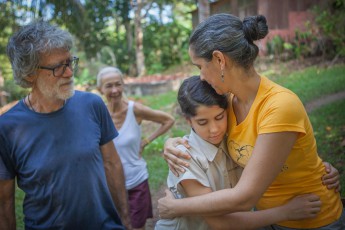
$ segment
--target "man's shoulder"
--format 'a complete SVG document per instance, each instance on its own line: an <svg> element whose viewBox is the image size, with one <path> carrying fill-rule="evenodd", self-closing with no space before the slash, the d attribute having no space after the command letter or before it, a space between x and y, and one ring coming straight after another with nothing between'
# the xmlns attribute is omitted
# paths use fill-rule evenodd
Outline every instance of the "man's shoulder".
<svg viewBox="0 0 345 230"><path fill-rule="evenodd" d="M75 94L74 96L78 98L83 97L98 98L100 98L100 96L96 94L91 92L83 91L75 90Z"/></svg>
<svg viewBox="0 0 345 230"><path fill-rule="evenodd" d="M98 95L94 93L90 92L82 91L77 91L76 89L74 96L73 95L72 100L79 102L86 103L98 103L104 100Z"/></svg>
<svg viewBox="0 0 345 230"><path fill-rule="evenodd" d="M12 104L10 108L9 108L1 114L0 115L0 122L3 121L9 121L9 119L13 117L15 115L22 110L22 107L20 101L16 101L16 102Z"/></svg>

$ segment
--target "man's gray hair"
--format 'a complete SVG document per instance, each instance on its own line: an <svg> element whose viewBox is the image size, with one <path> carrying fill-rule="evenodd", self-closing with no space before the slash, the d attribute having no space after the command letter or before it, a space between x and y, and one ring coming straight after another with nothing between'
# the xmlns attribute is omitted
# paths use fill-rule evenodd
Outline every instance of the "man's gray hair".
<svg viewBox="0 0 345 230"><path fill-rule="evenodd" d="M16 83L17 84L24 88L28 88L32 87L31 83L26 80L27 77L34 74L40 62L41 54L46 54L55 49L63 49L70 51L73 45L73 39L70 33L46 22L39 20L40 21L35 21L23 27L10 38L7 47L7 54L11 63L13 72L13 76Z"/></svg>

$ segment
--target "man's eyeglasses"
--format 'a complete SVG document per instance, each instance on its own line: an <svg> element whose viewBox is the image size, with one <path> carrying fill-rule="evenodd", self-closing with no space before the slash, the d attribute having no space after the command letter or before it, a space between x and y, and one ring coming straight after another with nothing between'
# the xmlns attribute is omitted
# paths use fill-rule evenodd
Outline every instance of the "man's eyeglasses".
<svg viewBox="0 0 345 230"><path fill-rule="evenodd" d="M39 66L36 68L41 69L49 70L53 71L53 76L56 77L61 77L65 72L67 67L68 67L73 71L77 68L79 59L78 57L73 57L73 58L67 61L68 62L64 64L60 64L54 67L51 67Z"/></svg>

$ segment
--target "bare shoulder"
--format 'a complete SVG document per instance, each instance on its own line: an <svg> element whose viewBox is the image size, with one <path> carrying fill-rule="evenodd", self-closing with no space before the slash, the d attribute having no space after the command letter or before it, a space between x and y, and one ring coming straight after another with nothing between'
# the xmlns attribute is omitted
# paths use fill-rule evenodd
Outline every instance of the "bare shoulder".
<svg viewBox="0 0 345 230"><path fill-rule="evenodd" d="M141 114L146 113L152 111L154 110L149 107L138 102L134 102L134 107L133 105L134 113L137 115L143 115Z"/></svg>

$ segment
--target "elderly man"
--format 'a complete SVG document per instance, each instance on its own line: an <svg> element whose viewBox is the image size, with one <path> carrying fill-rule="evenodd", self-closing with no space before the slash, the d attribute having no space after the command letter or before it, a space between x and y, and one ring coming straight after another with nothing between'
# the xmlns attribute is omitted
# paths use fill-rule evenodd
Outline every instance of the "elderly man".
<svg viewBox="0 0 345 230"><path fill-rule="evenodd" d="M128 214L127 201L122 165L112 141L118 134L103 102L100 97L90 93L75 91L73 84L73 75L78 63L78 58L71 55L72 39L70 33L42 21L38 21L23 27L8 40L7 51L13 70L14 79L19 86L31 89L30 93L11 109L0 117L0 229L15 229L16 225L14 208L15 198L15 179L25 194L25 198L23 206L25 216L24 220L26 229L118 229L131 228Z"/></svg>

